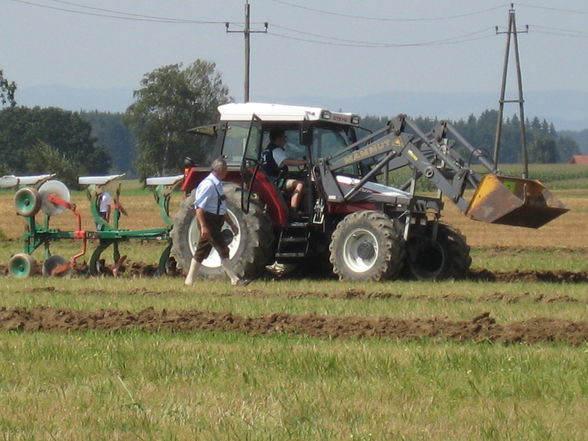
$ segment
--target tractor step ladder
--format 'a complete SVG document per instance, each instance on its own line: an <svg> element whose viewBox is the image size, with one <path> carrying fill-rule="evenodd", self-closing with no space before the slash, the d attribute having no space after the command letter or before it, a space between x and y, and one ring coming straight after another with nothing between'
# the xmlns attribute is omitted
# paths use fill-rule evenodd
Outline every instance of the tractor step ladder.
<svg viewBox="0 0 588 441"><path fill-rule="evenodd" d="M307 256L309 248L310 230L308 222L295 222L282 229L280 233L276 258L280 260L294 260L303 258Z"/></svg>

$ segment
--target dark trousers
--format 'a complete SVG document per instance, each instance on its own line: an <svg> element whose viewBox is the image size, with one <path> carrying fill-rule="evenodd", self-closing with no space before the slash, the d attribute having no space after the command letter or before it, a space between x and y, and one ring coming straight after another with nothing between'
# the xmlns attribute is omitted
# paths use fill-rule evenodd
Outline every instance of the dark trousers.
<svg viewBox="0 0 588 441"><path fill-rule="evenodd" d="M108 213L106 212L99 212L99 216L106 221L106 218ZM98 231L102 231L104 226L103 224L98 224L97 222L96 226L96 230Z"/></svg>
<svg viewBox="0 0 588 441"><path fill-rule="evenodd" d="M221 229L224 223L224 215L219 215L207 212L205 212L204 216L207 225L211 233L210 237L206 240L201 237L198 243L194 258L197 262L202 263L209 255L213 246L217 251L221 259L229 258L229 249L221 232ZM200 229L200 224L198 226Z"/></svg>

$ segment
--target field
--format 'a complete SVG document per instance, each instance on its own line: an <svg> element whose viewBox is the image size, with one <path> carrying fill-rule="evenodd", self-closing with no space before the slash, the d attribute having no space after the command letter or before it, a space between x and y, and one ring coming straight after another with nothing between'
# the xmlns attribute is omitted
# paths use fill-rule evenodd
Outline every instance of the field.
<svg viewBox="0 0 588 441"><path fill-rule="evenodd" d="M61 440L100 439L125 440L334 440L583 440L587 431L588 379L588 283L588 172L575 167L547 166L537 171L571 211L538 231L484 224L466 220L448 201L445 220L465 233L472 248L472 274L467 280L432 283L401 281L382 283L347 284L331 279L276 280L266 276L244 288L233 288L225 281L199 281L192 287L184 287L182 277L144 278L145 262L154 264L164 244L130 243L123 248L131 263L121 278L34 278L18 280L0 275L0 440ZM151 195L130 182L123 203L131 216L122 220L125 228L145 228L162 225ZM22 220L15 217L10 192L0 192L0 265L21 249ZM55 245L54 251L68 257L79 250L76 242ZM55 218L63 229L73 229L73 215ZM82 192L72 195L84 214L88 204Z"/></svg>

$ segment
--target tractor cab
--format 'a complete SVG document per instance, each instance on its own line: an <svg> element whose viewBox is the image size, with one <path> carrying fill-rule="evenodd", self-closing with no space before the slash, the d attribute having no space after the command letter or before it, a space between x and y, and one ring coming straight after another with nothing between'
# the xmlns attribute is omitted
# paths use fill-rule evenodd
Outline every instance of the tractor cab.
<svg viewBox="0 0 588 441"><path fill-rule="evenodd" d="M336 154L369 132L359 126L359 117L350 113L333 112L320 108L258 103L230 103L219 107L220 118L218 123L199 127L189 130L195 134L214 138L216 143L210 159L221 157L227 161L229 172L226 180L241 185L243 189L242 210L247 211L252 193L256 193L267 205L267 210L275 227L283 227L288 224L287 202L290 195L282 188L281 181L274 182L265 175L260 163L262 151L269 145L269 133L275 129L284 130L286 137L285 154L287 158L304 158L308 161L306 167L290 168L287 174L287 179L297 179L304 182L305 190L301 211L308 219L312 216L316 199L320 197L313 184L315 177L312 171L318 160ZM209 169L195 164L188 164L185 170L186 177L183 188L187 193L196 187ZM343 174L352 177L359 177L362 173L361 167L356 164L339 171Z"/></svg>
<svg viewBox="0 0 588 441"><path fill-rule="evenodd" d="M276 226L284 227L288 222L286 202L290 196L282 185L286 178L299 180L305 183L305 190L301 207L301 212L307 220L313 216L316 199L321 197L313 183L315 176L313 169L319 159L336 154L358 140L358 132L366 132L359 125L359 116L347 113L336 113L320 108L254 103L220 105L221 125L225 131L224 141L219 144L220 150L216 156L221 156L226 159L229 165L239 166L239 174L237 178L243 187L242 209L247 212L251 196L256 192L268 205L268 211ZM277 129L284 131L286 138L284 153L287 158L306 158L306 166L291 167L283 178L275 182L266 176L261 165L261 154L270 142L270 132ZM359 166L352 166L342 172L354 176L360 176Z"/></svg>

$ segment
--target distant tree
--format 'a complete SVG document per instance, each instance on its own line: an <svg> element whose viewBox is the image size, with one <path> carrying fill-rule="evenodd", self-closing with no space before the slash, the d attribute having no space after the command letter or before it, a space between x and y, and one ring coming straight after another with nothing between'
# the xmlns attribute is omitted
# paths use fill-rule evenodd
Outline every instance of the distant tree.
<svg viewBox="0 0 588 441"><path fill-rule="evenodd" d="M80 117L89 122L92 128L91 135L97 138L97 144L105 149L110 155L112 159L112 164L111 171L117 173L126 173L131 176L135 174L133 167L133 162L135 159L135 138L129 128L124 124L123 119L124 114L120 113L116 113L93 111L91 112L81 112Z"/></svg>
<svg viewBox="0 0 588 441"><path fill-rule="evenodd" d="M5 80L3 72L0 68L0 105L3 106L8 105L12 107L16 106L16 102L14 96L17 86L14 82L9 82L6 78Z"/></svg>
<svg viewBox="0 0 588 441"><path fill-rule="evenodd" d="M95 145L96 139L91 136L91 126L76 113L54 108L41 108L11 107L0 111L0 163L4 164L12 173L53 172L50 168L56 161L50 163L38 160L32 152L43 153L43 157L52 158L59 157L76 167L80 175L88 173L97 174L106 173L110 170L111 160L109 154L102 148ZM56 151L50 151L46 148L37 151L38 147L47 145Z"/></svg>
<svg viewBox="0 0 588 441"><path fill-rule="evenodd" d="M391 118L386 117L382 117L367 115L363 117L362 116L360 125L365 128L371 131L375 131L384 127Z"/></svg>
<svg viewBox="0 0 588 441"><path fill-rule="evenodd" d="M217 119L217 106L229 101L228 88L223 85L221 74L217 72L215 63L201 60L197 60L184 69L181 64L163 66L145 75L141 82L141 89L134 92L135 102L126 110L125 121L134 131L137 137L137 153L136 168L142 178L151 174L165 174L170 170L176 171L181 169L183 159L187 154L200 163L210 155L203 146L195 145L197 141L192 135L185 133L189 128L213 122Z"/></svg>
<svg viewBox="0 0 588 441"><path fill-rule="evenodd" d="M569 136L561 136L558 140L558 147L557 145L558 152L558 158L560 162L568 162L571 158L572 155L580 154L580 149L577 143L574 139Z"/></svg>
<svg viewBox="0 0 588 441"><path fill-rule="evenodd" d="M69 186L74 188L78 188L77 177L87 173L86 168L79 162L66 158L65 155L56 148L44 142L41 141L34 146L26 151L25 155L27 163L27 172L40 174L49 172L57 174L57 178L65 183Z"/></svg>
<svg viewBox="0 0 588 441"><path fill-rule="evenodd" d="M534 140L528 147L528 152L529 162L536 163L554 163L558 161L558 153L555 139L548 136L543 136Z"/></svg>
<svg viewBox="0 0 588 441"><path fill-rule="evenodd" d="M564 137L564 136L572 138L577 144L579 147L579 152L581 153L588 154L588 128L580 131L566 130L558 132L560 136Z"/></svg>
<svg viewBox="0 0 588 441"><path fill-rule="evenodd" d="M581 146L588 146L588 130L581 132L575 132L569 131L558 134L553 124L545 120L541 121L537 116L530 120L526 120L525 129L530 162L546 162L567 161L572 154L576 154L582 150ZM493 157L494 144L498 112L494 110L486 110L478 117L471 115L466 119L455 121L449 121L472 145L483 150L489 158ZM522 155L521 129L519 117L515 114L503 121L500 148L499 163L517 163L521 161ZM389 118L372 116L362 118L362 126L372 129L382 128ZM437 122L437 118L419 117L414 120L426 133ZM460 153L468 155L467 151Z"/></svg>

